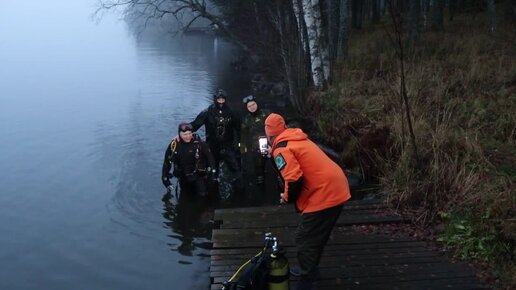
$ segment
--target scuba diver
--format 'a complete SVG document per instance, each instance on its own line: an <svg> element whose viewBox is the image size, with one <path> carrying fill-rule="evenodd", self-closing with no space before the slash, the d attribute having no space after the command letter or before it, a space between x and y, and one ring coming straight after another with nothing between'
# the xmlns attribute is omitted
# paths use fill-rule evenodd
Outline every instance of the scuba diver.
<svg viewBox="0 0 516 290"><path fill-rule="evenodd" d="M250 95L243 98L243 103L246 107L247 113L242 120L241 129L241 139L240 151L242 155L242 162L244 170L244 174L248 180L255 179L252 183L259 185L263 185L264 181L265 166L267 155L267 141L264 128L264 122L270 111L261 109L253 95Z"/></svg>
<svg viewBox="0 0 516 290"><path fill-rule="evenodd" d="M207 178L213 179L215 175L215 163L210 150L197 134L193 134L192 126L188 123L180 123L178 127L178 140L174 138L167 148L164 159L162 170L162 183L167 189L170 198L171 188L170 171L172 163L174 164L173 176L178 178L182 193L185 192L203 197L207 196L208 192L207 187Z"/></svg>
<svg viewBox="0 0 516 290"><path fill-rule="evenodd" d="M208 144L215 161L216 174L218 175L219 171L219 165L222 158L231 172L240 173L240 162L237 150L238 138L240 134L240 119L230 108L226 103L226 94L224 90L220 89L213 96L214 103L197 115L195 119L191 124L194 132L204 125L206 132L206 143Z"/></svg>

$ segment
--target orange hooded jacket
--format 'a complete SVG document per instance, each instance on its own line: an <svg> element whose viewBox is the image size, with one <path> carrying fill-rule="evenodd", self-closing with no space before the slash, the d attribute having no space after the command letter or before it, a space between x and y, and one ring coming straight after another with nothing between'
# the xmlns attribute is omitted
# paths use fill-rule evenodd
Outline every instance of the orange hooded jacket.
<svg viewBox="0 0 516 290"><path fill-rule="evenodd" d="M343 203L351 198L350 191L347 179L342 169L325 154L316 144L309 140L306 134L301 129L293 128L291 129L286 129L276 137L273 143L273 157L277 168L280 172L283 178L285 187L284 194L284 198L288 203L289 199L289 189L296 192L297 197L291 196L292 200L296 198L296 208L302 213L309 213L318 211L333 207ZM301 188L288 188L293 187L301 186Z"/></svg>

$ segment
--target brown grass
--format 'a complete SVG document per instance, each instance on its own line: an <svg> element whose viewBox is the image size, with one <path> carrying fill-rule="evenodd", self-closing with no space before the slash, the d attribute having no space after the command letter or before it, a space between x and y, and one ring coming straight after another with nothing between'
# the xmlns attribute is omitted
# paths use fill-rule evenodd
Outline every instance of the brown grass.
<svg viewBox="0 0 516 290"><path fill-rule="evenodd" d="M479 236L485 229L492 229L498 241L512 245L508 253L495 253L492 260L503 262L506 273L514 273L515 243L516 195L515 191L516 159L515 133L516 127L516 47L504 40L505 34L489 35L479 27L456 23L444 33L424 33L419 44L411 49L406 61L406 83L412 111L414 131L420 159L415 163L411 157L407 129L399 91L400 66L385 34L381 29L354 34L351 39L350 55L331 88L327 92L312 95L308 101L314 115L319 116L315 122L325 140L340 152L349 165L363 170L382 184L386 198L401 210L413 212L414 221L422 226L443 222L443 213L465 215L472 212L483 219L475 219L475 228Z"/></svg>

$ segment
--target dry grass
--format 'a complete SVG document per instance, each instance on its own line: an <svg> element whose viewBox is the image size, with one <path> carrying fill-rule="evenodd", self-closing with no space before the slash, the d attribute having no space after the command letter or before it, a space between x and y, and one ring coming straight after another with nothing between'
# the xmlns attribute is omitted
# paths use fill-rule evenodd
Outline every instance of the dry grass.
<svg viewBox="0 0 516 290"><path fill-rule="evenodd" d="M503 40L503 35L488 35L478 27L455 24L445 33L425 33L417 46L410 48L406 63L406 81L419 156L417 163L413 160L408 140L408 133L399 92L399 64L383 30L363 32L352 36L349 58L330 89L322 95L314 95L308 100L314 115L320 116L315 122L325 140L340 151L348 164L362 169L379 180L385 190L386 198L400 209L415 213L414 221L422 225L449 222L445 217L453 215L467 216L474 226L472 237L491 231L501 246L499 251L489 252L491 261L502 261L509 276L514 273L515 243L516 194L514 185L516 170L515 130L516 126L516 47Z"/></svg>

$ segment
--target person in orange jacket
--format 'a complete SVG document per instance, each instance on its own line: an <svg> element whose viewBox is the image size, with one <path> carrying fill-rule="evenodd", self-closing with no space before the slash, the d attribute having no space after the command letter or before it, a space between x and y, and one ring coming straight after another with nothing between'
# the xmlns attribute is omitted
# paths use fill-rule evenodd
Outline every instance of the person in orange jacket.
<svg viewBox="0 0 516 290"><path fill-rule="evenodd" d="M300 280L297 289L312 289L318 274L318 265L324 248L340 214L344 203L351 198L348 182L343 170L324 153L315 143L308 139L307 135L299 128L287 128L283 117L274 113L269 115L265 121L265 132L272 146L271 151L274 162L284 182L284 191L280 196L282 202L294 203L297 211L301 213L301 220L296 231L297 257L300 269L292 275L300 275Z"/></svg>

